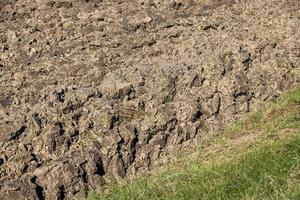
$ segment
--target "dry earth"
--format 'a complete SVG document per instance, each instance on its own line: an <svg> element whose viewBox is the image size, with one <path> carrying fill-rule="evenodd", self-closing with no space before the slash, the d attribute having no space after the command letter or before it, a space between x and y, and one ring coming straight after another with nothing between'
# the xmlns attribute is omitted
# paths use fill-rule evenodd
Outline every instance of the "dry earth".
<svg viewBox="0 0 300 200"><path fill-rule="evenodd" d="M206 135L215 133L227 123L235 119L244 113L254 110L264 102L272 100L300 81L300 0L252 0L246 1L224 0L212 0L205 2L194 0L68 0L62 1L40 0L0 0L0 199L69 199L80 193L84 193L102 184L110 177L120 178L131 176L148 170L171 157L175 151L189 147L195 141Z"/></svg>

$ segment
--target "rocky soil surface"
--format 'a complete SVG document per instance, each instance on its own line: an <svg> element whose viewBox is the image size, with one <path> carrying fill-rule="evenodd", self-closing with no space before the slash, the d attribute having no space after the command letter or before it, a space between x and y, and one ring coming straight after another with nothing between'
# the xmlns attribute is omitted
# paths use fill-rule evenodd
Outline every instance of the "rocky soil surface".
<svg viewBox="0 0 300 200"><path fill-rule="evenodd" d="M300 0L211 0L206 2L199 0L68 0L62 1L40 0L0 0L0 199L70 199L75 195L84 193L102 185L111 177L118 179L131 176L148 170L171 157L178 150L189 147L195 141L206 135L215 133L228 123L245 113L254 110L260 105L277 97L284 91L298 84L300 80Z"/></svg>

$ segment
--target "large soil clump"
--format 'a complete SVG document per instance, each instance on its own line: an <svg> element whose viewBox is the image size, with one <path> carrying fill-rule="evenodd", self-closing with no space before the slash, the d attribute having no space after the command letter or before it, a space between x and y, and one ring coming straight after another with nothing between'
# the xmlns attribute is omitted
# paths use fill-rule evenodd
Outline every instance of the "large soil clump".
<svg viewBox="0 0 300 200"><path fill-rule="evenodd" d="M148 170L169 158L178 150L189 146L204 135L216 133L225 124L245 113L255 109L264 102L272 100L280 95L284 91L300 83L300 0L294 0L209 1L184 0L106 0L51 1L47 0L1 0L0 6L0 199L71 199L75 194L83 193L105 183L107 177L121 178Z"/></svg>

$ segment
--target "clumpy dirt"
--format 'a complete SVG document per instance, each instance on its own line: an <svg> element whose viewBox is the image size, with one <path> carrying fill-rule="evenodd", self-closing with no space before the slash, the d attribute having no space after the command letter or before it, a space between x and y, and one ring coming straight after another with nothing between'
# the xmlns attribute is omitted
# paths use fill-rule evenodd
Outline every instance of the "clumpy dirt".
<svg viewBox="0 0 300 200"><path fill-rule="evenodd" d="M112 177L119 179L147 171L174 155L176 151L188 147L205 135L217 133L227 123L237 118L242 114L254 110L263 103L272 100L300 82L300 0L211 0L206 2L198 0L68 0L62 1L40 0L0 0L0 199L68 199L99 187Z"/></svg>

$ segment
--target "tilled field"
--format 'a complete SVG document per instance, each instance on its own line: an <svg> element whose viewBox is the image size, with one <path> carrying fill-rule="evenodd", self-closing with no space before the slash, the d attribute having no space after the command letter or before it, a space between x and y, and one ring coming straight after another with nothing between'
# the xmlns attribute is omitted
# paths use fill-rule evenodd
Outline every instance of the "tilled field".
<svg viewBox="0 0 300 200"><path fill-rule="evenodd" d="M284 91L298 84L300 80L300 0L222 0L201 1L197 0L75 0L71 1L29 0L1 0L0 5L0 199L70 199L75 195L86 192L102 185L112 177L119 179L147 171L169 159L178 151L192 147L193 143L206 135L213 135L225 125L243 114L254 110L263 103L275 99Z"/></svg>

